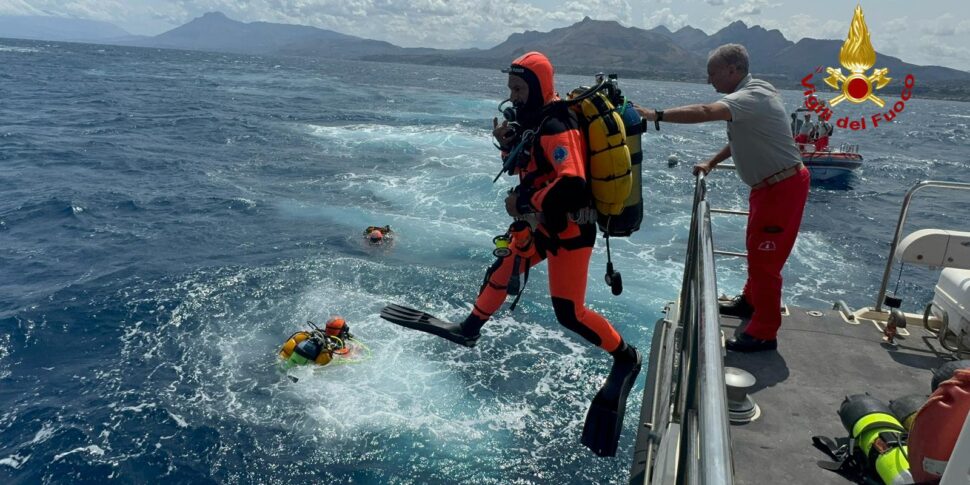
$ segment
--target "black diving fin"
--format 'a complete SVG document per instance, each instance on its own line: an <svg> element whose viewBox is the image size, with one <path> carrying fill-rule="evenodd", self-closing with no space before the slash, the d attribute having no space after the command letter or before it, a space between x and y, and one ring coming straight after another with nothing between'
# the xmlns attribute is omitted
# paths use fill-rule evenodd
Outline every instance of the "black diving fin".
<svg viewBox="0 0 970 485"><path fill-rule="evenodd" d="M480 334L469 336L463 333L461 324L441 320L425 312L395 304L389 304L381 310L380 317L390 322L398 325L438 336L467 347L475 347Z"/></svg>
<svg viewBox="0 0 970 485"><path fill-rule="evenodd" d="M642 355L637 350L635 362L615 362L606 381L593 400L586 417L581 442L599 456L615 456L622 427L627 399L642 366Z"/></svg>

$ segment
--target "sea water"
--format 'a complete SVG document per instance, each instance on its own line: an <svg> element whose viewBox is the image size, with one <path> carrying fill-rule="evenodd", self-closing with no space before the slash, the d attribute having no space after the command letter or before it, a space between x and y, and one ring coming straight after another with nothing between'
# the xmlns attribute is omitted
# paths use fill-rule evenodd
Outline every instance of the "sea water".
<svg viewBox="0 0 970 485"><path fill-rule="evenodd" d="M609 369L610 357L555 322L544 266L534 270L516 313L500 311L472 350L379 320L380 308L394 301L452 319L464 318L491 261L491 238L508 228L502 200L513 179L490 183L501 164L489 136L498 103L508 94L499 65L493 70L288 58L4 40L0 42L0 454L0 481L5 483L206 482L233 483L615 483L627 480L643 381L632 392L617 459L595 458L579 441L586 409ZM918 91L894 123L862 132L837 132L833 141L858 144L867 164L852 178L812 188L799 240L785 272L785 302L811 308L827 308L838 298L855 307L873 304L904 190L921 179L968 181L968 104L919 99ZM644 136L644 224L631 239L612 239L613 258L626 287L617 298L603 282L605 251L598 243L588 275L587 305L606 316L632 344L648 349L654 323L680 289L694 180L689 166L712 155L727 141L724 124L664 125ZM374 353L356 365L290 371L296 383L277 366L276 351L290 333L340 313ZM663 108L719 98L708 85L620 79L624 93L640 105ZM919 195L909 227L966 227L966 200L944 193ZM912 311L929 301L937 272L907 266L898 292ZM747 190L730 171L709 177L713 206L745 209ZM743 251L744 218L713 216L716 247ZM718 259L719 291L734 295L745 280L743 260ZM396 232L394 244L371 248L361 237L364 226L387 224ZM559 92L591 81L587 76L558 76ZM797 86L781 86L792 109L802 98ZM862 116L866 106L845 106L846 115ZM668 168L672 155L685 163Z"/></svg>

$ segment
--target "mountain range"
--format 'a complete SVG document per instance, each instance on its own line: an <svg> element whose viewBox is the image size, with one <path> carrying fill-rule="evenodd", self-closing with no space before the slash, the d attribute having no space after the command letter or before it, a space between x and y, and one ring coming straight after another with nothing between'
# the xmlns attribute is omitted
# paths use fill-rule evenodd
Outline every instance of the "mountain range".
<svg viewBox="0 0 970 485"><path fill-rule="evenodd" d="M0 37L40 40L57 41L97 42L130 41L136 40L141 36L134 36L122 29L108 22L47 16L0 16Z"/></svg>
<svg viewBox="0 0 970 485"><path fill-rule="evenodd" d="M673 32L663 26L647 29L625 27L614 21L600 21L587 18L575 24L545 32L529 31L512 34L503 42L489 49L463 49L403 48L387 42L357 37L314 27L264 22L245 23L233 20L218 12L210 12L174 29L153 37L132 37L120 29L113 30L103 25L98 37L87 40L104 43L262 55L279 55L492 68L505 67L514 57L531 50L540 50L549 56L559 72L582 74L614 72L622 76L695 82L706 81L706 60L710 49L726 43L740 43L748 48L751 58L751 72L782 86L793 88L818 66L838 67L838 57L843 41L805 38L793 43L776 30L769 30L737 21L710 35L689 25ZM877 52L877 67L887 67L893 80L888 89L900 85L906 73L917 77L920 95L970 101L970 73L940 66L919 66ZM22 34L30 22L21 22L13 35L4 17L0 17L0 37L39 38Z"/></svg>

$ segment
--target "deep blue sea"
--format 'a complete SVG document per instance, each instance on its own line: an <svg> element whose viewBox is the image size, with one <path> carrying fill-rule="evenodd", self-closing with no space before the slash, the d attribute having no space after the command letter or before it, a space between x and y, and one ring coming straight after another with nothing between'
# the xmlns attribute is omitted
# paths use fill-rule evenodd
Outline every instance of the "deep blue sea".
<svg viewBox="0 0 970 485"><path fill-rule="evenodd" d="M610 358L555 323L543 267L534 272L516 313L500 312L472 351L378 319L380 307L395 301L458 320L466 314L491 257L491 239L510 223L500 203L511 179L490 183L500 164L490 141L491 120L506 92L504 75L495 70L245 56L0 39L0 483L454 483L499 484L624 482L627 478L640 404L632 397L617 459L598 459L578 443L586 408L608 370ZM970 181L969 104L918 99L918 93L892 125L835 137L859 145L867 164L851 179L812 188L800 238L785 273L787 302L820 309L841 298L854 307L872 305L904 191L920 179ZM715 152L727 140L723 123L666 126L644 138L645 226L632 239L613 239L613 258L625 281L625 293L615 298L602 281L606 252L598 245L589 276L588 304L608 317L631 343L646 349L665 302L676 298L682 272L693 183L688 166ZM294 383L276 366L278 345L308 319L321 323L332 314L343 315L374 356L356 365L297 369ZM620 79L625 93L640 104L663 107L718 99L707 85ZM911 227L967 228L967 199L945 193L918 197ZM929 300L938 272L907 266L899 289L908 310L920 309ZM725 208L745 208L747 190L730 171L711 177L713 204ZM743 250L743 218L715 216L715 243L722 249ZM719 260L719 290L734 295L744 279L743 261ZM394 245L376 249L362 242L361 230L389 223L398 234ZM591 81L587 77L559 76L560 92ZM797 86L782 86L792 108L802 98ZM840 105L840 112L861 116L872 108ZM669 169L671 155L685 162Z"/></svg>

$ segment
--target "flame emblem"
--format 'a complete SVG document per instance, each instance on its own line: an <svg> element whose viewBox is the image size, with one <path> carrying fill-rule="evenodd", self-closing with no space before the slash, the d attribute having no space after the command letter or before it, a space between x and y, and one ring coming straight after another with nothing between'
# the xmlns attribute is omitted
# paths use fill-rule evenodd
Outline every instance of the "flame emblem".
<svg viewBox="0 0 970 485"><path fill-rule="evenodd" d="M892 80L887 76L888 68L875 69L871 75L866 75L866 71L876 63L876 53L872 46L868 29L865 22L861 5L857 5L851 24L848 36L842 46L839 57L841 65L850 71L849 76L843 75L841 68L827 67L826 72L830 75L824 80L827 85L843 93L830 100L830 106L834 106L845 100L858 104L867 101L871 101L879 107L884 107L884 101L875 95L873 91L884 87Z"/></svg>

